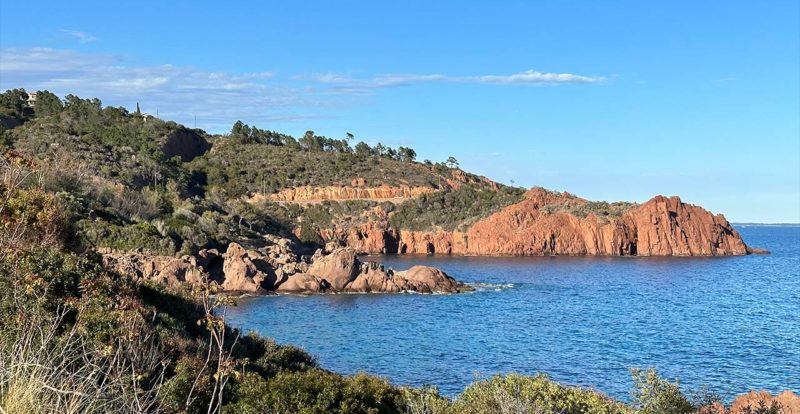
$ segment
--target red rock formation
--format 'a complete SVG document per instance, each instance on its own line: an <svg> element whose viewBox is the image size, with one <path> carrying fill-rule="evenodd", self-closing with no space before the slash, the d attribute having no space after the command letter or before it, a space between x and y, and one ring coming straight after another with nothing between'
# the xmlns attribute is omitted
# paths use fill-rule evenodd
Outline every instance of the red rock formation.
<svg viewBox="0 0 800 414"><path fill-rule="evenodd" d="M397 186L382 185L377 187L366 187L360 186L342 186L312 187L308 186L284 189L267 197L272 201L291 202L318 202L328 200L352 200L361 199L378 200L401 199L408 199L417 197L422 194L431 192L436 190L434 188L425 186L413 187L405 185ZM256 201L264 197L261 195L255 195L249 200ZM356 182L357 185L362 183Z"/></svg>
<svg viewBox="0 0 800 414"><path fill-rule="evenodd" d="M249 250L236 243L231 243L225 253L221 255L215 250L203 250L196 256L173 257L153 255L141 252L122 252L103 251L105 263L118 271L139 279L152 280L165 286L174 287L208 280L216 283L226 292L266 293L379 292L393 292L414 291L422 293L454 293L470 289L437 269L419 266L402 272L395 272L377 263L362 263L350 248L336 248L329 253L318 251L310 260L297 258L285 245L277 244L254 250Z"/></svg>
<svg viewBox="0 0 800 414"><path fill-rule="evenodd" d="M615 215L599 216L589 208L588 201L566 193L556 193L535 187L526 193L523 201L507 207L477 222L464 232L433 231L427 232L394 230L378 223L371 223L344 231L340 230L327 234L362 253L439 254L472 255L512 255L531 256L554 255L613 255L666 256L715 256L738 255L766 251L752 250L746 245L738 233L722 215L714 215L698 206L684 203L677 197L657 196L643 204L631 207ZM584 218L571 211L582 211L589 211Z"/></svg>
<svg viewBox="0 0 800 414"><path fill-rule="evenodd" d="M763 403L763 407L770 408L774 402L779 405L782 414L800 414L800 396L793 392L786 390L775 396L766 391L753 391L741 395L734 399L729 408L718 402L711 405L702 407L696 412L699 414L743 414L751 412L756 412Z"/></svg>
<svg viewBox="0 0 800 414"><path fill-rule="evenodd" d="M322 293L329 289L330 285L323 279L306 273L298 273L288 277L286 281L282 283L276 288L276 292L281 293L293 293L297 294Z"/></svg>

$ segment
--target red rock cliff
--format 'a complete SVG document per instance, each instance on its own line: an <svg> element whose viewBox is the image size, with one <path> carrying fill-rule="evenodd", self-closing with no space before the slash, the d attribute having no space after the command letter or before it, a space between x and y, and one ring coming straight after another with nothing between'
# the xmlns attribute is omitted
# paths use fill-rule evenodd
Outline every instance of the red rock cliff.
<svg viewBox="0 0 800 414"><path fill-rule="evenodd" d="M751 252L738 233L722 215L714 215L701 207L684 203L677 197L657 196L643 204L633 206L614 215L600 217L590 210L585 216L579 216L563 206L581 207L589 202L566 193L557 193L536 188L526 192L524 200L503 209L476 223L464 232L415 232L390 229L373 223L343 232L339 231L339 240L361 252L374 253L482 255L516 255L531 256L554 255L604 255L675 256L714 256L743 255Z"/></svg>

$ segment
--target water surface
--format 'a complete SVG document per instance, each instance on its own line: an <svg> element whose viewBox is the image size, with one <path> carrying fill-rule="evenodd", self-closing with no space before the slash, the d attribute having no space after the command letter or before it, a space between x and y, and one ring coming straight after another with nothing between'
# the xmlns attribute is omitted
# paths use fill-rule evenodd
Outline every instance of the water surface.
<svg viewBox="0 0 800 414"><path fill-rule="evenodd" d="M653 366L669 377L678 377L688 389L705 384L725 398L752 389L800 391L800 227L769 227L751 226L739 228L748 244L772 250L772 255L719 258L590 258L586 257L508 258L391 256L375 258L400 271L418 263L438 267L460 280L488 285L473 293L452 295L384 294L261 297L244 299L228 313L232 325L302 347L317 357L322 367L342 373L364 371L385 376L396 384L437 385L444 394L455 395L478 376L514 371L527 374L543 372L562 382L593 387L618 398L626 398L630 387L628 368Z"/></svg>

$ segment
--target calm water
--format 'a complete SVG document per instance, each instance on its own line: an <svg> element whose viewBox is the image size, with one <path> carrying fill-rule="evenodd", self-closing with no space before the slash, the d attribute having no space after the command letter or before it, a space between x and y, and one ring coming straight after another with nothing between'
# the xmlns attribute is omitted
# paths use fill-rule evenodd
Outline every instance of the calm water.
<svg viewBox="0 0 800 414"><path fill-rule="evenodd" d="M467 258L436 257L380 257L385 264L400 270L419 263L437 267L462 281L492 284L474 293L454 295L424 295L404 294L259 297L246 299L228 313L233 325L300 346L316 356L322 367L345 374L364 371L389 377L395 384L435 384L444 394L455 395L478 376L512 371L529 374L545 372L558 381L594 387L612 396L626 398L630 387L628 368L653 366L670 378L679 377L688 388L705 384L725 398L750 389L800 390L800 227L742 227L741 232L749 245L770 249L773 255L726 258Z"/></svg>

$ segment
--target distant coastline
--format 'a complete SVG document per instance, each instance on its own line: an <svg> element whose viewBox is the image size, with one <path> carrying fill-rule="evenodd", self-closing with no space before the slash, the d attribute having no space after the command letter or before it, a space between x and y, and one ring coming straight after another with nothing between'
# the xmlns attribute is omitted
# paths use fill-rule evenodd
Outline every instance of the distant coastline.
<svg viewBox="0 0 800 414"><path fill-rule="evenodd" d="M748 227L746 226L755 227L800 227L800 223L758 223L744 222L738 223L740 222L730 223L734 226L741 227Z"/></svg>

